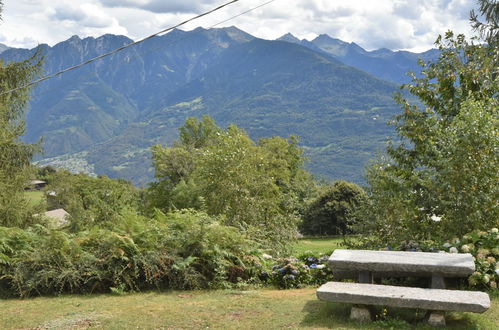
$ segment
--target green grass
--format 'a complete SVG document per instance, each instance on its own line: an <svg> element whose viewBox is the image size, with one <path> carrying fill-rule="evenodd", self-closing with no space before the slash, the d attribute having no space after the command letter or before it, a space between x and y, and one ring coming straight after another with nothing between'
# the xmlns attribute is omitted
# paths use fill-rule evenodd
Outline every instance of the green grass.
<svg viewBox="0 0 499 330"><path fill-rule="evenodd" d="M35 205L39 204L45 197L44 192L42 191L26 191L25 194L27 199L29 200L30 204L34 206Z"/></svg>
<svg viewBox="0 0 499 330"><path fill-rule="evenodd" d="M92 328L115 329L198 329L202 328L221 329L279 329L286 328L325 329L329 328L340 329L432 329L421 324L414 310L403 310L389 311L389 318L385 321L368 324L358 324L349 320L349 305L323 302L318 300L315 295L315 288L292 290L222 291L192 291L157 293L138 293L120 296L114 295L76 295L56 297L42 297L30 299L12 299L0 301L1 316L0 321L0 329L83 329ZM448 329L497 329L499 325L499 297L495 297L489 310L482 315L467 313L448 313L447 318Z"/></svg>
<svg viewBox="0 0 499 330"><path fill-rule="evenodd" d="M293 253L295 256L300 255L308 251L310 251L316 254L330 254L334 249L341 248L345 248L343 238L339 237L337 238L305 238L299 239L293 248Z"/></svg>

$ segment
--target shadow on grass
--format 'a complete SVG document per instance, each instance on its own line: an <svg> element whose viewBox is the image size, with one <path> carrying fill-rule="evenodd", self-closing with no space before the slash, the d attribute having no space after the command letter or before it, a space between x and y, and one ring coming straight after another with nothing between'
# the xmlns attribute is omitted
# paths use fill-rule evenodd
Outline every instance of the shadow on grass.
<svg viewBox="0 0 499 330"><path fill-rule="evenodd" d="M315 301L308 301L303 308L303 310L306 314L300 325L305 327L319 327L334 328L350 326L350 327L355 324L349 320L350 306L346 304L332 303L317 300Z"/></svg>
<svg viewBox="0 0 499 330"><path fill-rule="evenodd" d="M389 308L387 317L379 318L374 322L368 323L353 322L349 318L351 305L347 304L318 301L308 301L302 309L306 314L300 324L302 327L322 328L370 329L436 329L424 323L424 317L425 311L411 309ZM446 329L453 329L472 330L487 329L487 327L481 324L479 315L464 313L455 313L451 312L446 314ZM376 315L382 315L382 306L375 308Z"/></svg>

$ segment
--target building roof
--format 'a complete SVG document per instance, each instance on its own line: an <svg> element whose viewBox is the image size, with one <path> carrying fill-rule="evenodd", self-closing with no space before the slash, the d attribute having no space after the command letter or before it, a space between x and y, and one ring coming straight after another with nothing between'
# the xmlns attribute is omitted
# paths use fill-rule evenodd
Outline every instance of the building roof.
<svg viewBox="0 0 499 330"><path fill-rule="evenodd" d="M31 179L30 184L34 185L41 184L46 184L47 182L42 180L38 180L34 179L36 180L32 180Z"/></svg>

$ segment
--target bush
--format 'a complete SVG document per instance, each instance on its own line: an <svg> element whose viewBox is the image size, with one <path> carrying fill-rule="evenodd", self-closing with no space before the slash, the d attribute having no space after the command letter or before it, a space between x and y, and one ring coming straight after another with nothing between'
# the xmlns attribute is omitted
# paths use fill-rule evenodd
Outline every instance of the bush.
<svg viewBox="0 0 499 330"><path fill-rule="evenodd" d="M302 223L299 230L304 234L309 235L344 235L350 232L350 227L354 221L354 212L356 208L367 196L363 189L356 184L340 180L335 182L332 186L327 186L319 196L311 202L305 212Z"/></svg>
<svg viewBox="0 0 499 330"><path fill-rule="evenodd" d="M470 253L474 256L476 270L468 279L468 283L470 287L482 289L490 289L497 290L499 281L499 231L496 227L486 231L474 231L465 235L461 239L456 238L453 240L445 243L441 246L447 251L455 253Z"/></svg>
<svg viewBox="0 0 499 330"><path fill-rule="evenodd" d="M274 262L268 265L271 267L261 274L261 279L278 287L283 289L296 288L300 288L309 285L316 285L323 284L328 281L332 280L332 272L326 263L329 257L330 256L317 256L310 253L306 253L297 258L291 257L278 259Z"/></svg>
<svg viewBox="0 0 499 330"><path fill-rule="evenodd" d="M25 296L68 293L109 292L126 292L151 288L185 289L224 288L252 282L260 272L261 266L257 245L232 227L220 224L216 218L190 210L165 214L159 212L152 218L147 218L130 211L124 211L118 215L121 219L112 230L98 227L76 233L71 233L38 225L26 230L0 227L0 293L5 296Z"/></svg>
<svg viewBox="0 0 499 330"><path fill-rule="evenodd" d="M72 174L67 171L61 170L48 175L49 184L46 189L52 192L48 197L48 203L49 209L64 208L71 216L70 227L73 232L82 231L92 228L94 226L113 228L120 219L119 213L125 208L138 209L140 198L139 191L130 183L124 180L116 179L112 179L102 176L96 178L81 174Z"/></svg>

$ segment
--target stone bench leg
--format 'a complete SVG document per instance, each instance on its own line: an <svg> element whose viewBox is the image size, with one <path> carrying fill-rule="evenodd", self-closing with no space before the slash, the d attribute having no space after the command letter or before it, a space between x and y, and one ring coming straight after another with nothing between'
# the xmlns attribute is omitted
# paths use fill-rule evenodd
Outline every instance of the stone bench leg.
<svg viewBox="0 0 499 330"><path fill-rule="evenodd" d="M353 305L351 309L350 319L355 321L362 322L371 322L373 319L373 313L371 307L366 305ZM358 278L358 283L372 283L372 274L369 272L360 272Z"/></svg>
<svg viewBox="0 0 499 330"><path fill-rule="evenodd" d="M446 325L445 318L445 312L443 311L428 311L425 319L426 319L427 323L432 326L444 326ZM431 288L434 289L445 289L446 287L444 278L441 275L437 274L432 274L431 284Z"/></svg>
<svg viewBox="0 0 499 330"><path fill-rule="evenodd" d="M353 305L351 309L350 319L354 321L366 323L364 322L371 322L373 319L372 315L373 315L371 308L365 305Z"/></svg>

